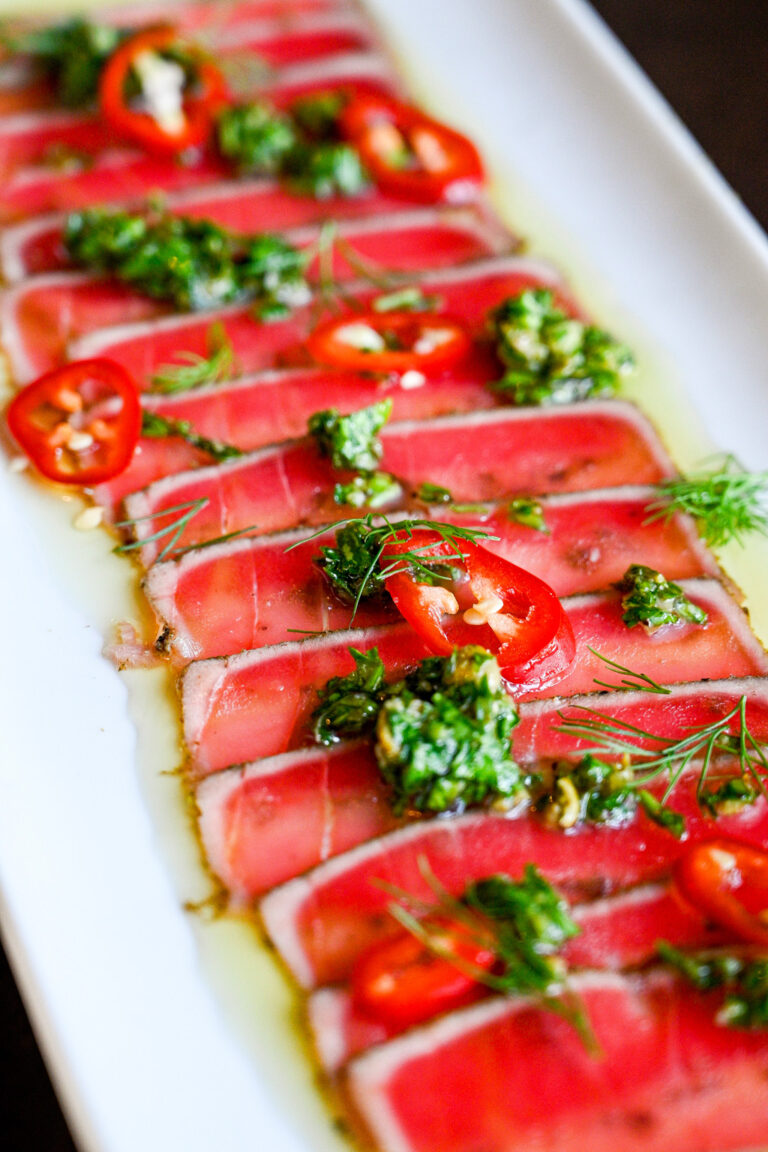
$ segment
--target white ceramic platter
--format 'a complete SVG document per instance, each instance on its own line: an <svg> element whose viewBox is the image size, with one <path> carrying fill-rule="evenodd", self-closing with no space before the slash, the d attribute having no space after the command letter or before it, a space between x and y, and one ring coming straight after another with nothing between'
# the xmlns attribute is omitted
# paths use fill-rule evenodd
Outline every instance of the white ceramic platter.
<svg viewBox="0 0 768 1152"><path fill-rule="evenodd" d="M179 762L173 710L163 673L117 674L101 657L102 636L117 618L138 616L133 568L111 556L103 534L78 534L69 526L78 504L63 504L5 468L0 476L2 658L0 672L0 910L6 942L75 1137L86 1152L243 1152L329 1152L348 1147L334 1129L292 1022L295 1009L287 984L246 927L191 916L181 905L207 892L175 777L158 775ZM370 0L417 98L479 141L496 181L499 201L512 225L530 237L533 250L556 259L593 313L636 345L646 365L640 383L683 465L707 441L738 450L746 465L765 468L767 409L765 335L768 328L768 247L763 236L642 75L580 0L473 0L472 4L431 0ZM681 400L665 400L668 384Z"/></svg>

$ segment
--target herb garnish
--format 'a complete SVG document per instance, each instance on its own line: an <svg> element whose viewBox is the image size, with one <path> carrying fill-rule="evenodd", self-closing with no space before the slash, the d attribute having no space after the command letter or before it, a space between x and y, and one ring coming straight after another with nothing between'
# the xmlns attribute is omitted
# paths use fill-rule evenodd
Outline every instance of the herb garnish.
<svg viewBox="0 0 768 1152"><path fill-rule="evenodd" d="M152 392L167 395L184 392L209 385L227 381L234 375L236 367L233 347L222 324L216 322L210 326L206 334L208 357L191 352L180 352L176 355L180 363L163 365L151 379Z"/></svg>
<svg viewBox="0 0 768 1152"><path fill-rule="evenodd" d="M672 690L658 683L646 674L635 671L613 660L587 645L588 650L602 662L606 665L609 670L622 676L622 680L618 683L599 680L595 678L594 683L599 686L614 691L643 691L655 694L670 695Z"/></svg>
<svg viewBox="0 0 768 1152"><path fill-rule="evenodd" d="M527 797L525 777L511 756L510 734L518 722L516 706L504 690L498 665L489 652L477 646L466 646L445 657L426 658L413 672L391 685L385 682L383 665L375 648L365 655L350 648L357 669L347 677L333 677L320 692L319 706L313 714L313 729L316 741L326 744L368 732L374 732L374 750L383 778L391 785L391 803L395 813L457 811L489 801L515 801Z"/></svg>
<svg viewBox="0 0 768 1152"><path fill-rule="evenodd" d="M281 176L299 193L319 199L327 199L335 195L355 196L367 189L369 181L357 151L339 137L338 118L345 101L343 94L328 92L297 100L289 111L280 111L264 101L231 105L220 114L217 124L218 149L241 173Z"/></svg>
<svg viewBox="0 0 768 1152"><path fill-rule="evenodd" d="M12 51L32 56L41 66L54 88L58 102L70 107L84 107L94 102L97 96L99 77L106 61L122 41L133 34L132 29L120 29L105 25L98 25L80 17L62 23L35 29L6 40Z"/></svg>
<svg viewBox="0 0 768 1152"><path fill-rule="evenodd" d="M387 884L380 885L394 896L387 909L401 926L416 937L434 954L448 961L477 982L505 996L526 996L535 998L541 1007L560 1015L574 1026L587 1049L597 1057L599 1048L579 998L568 988L568 964L560 954L563 947L581 931L570 916L567 902L531 863L526 864L522 879L516 881L505 874L497 874L472 882L457 900L439 882L425 860L418 861L421 873L435 896L433 904L418 900L402 890ZM446 919L461 926L476 943L496 953L497 963L491 971L477 967L441 947L440 941Z"/></svg>
<svg viewBox="0 0 768 1152"><path fill-rule="evenodd" d="M514 405L555 405L615 394L622 378L634 368L634 360L629 349L602 330L571 317L554 305L554 293L548 289L527 289L517 296L509 298L491 312L490 321L498 355L508 371L493 387Z"/></svg>
<svg viewBox="0 0 768 1152"><path fill-rule="evenodd" d="M572 706L578 717L567 717L560 713L561 721L554 729L578 739L595 741L587 750L591 753L628 758L633 762L633 778L629 787L643 791L651 783L663 776L667 776L667 784L660 801L641 798L647 813L661 822L663 818L656 804L665 807L681 777L694 762L700 759L696 794L699 807L708 808L706 784L711 783L714 763L724 757L735 759L738 765L738 776L760 793L768 797L768 757L765 746L752 735L746 721L747 696L742 696L738 704L720 719L711 723L685 729L685 735L676 739L649 732L616 717L606 716L593 709L578 705ZM670 818L670 826L678 823Z"/></svg>
<svg viewBox="0 0 768 1152"><path fill-rule="evenodd" d="M657 487L658 497L647 506L647 523L660 519L669 519L677 512L684 512L695 519L707 544L713 547L720 547L732 541L743 544L743 538L751 533L768 534L768 515L765 504L765 496L768 489L768 472L754 473L745 472L731 454L725 456L711 470L662 482Z"/></svg>
<svg viewBox="0 0 768 1152"><path fill-rule="evenodd" d="M499 539L483 529L456 526L426 519L404 519L393 522L386 518L377 524L371 514L362 518L338 522L334 547L322 546L318 564L341 599L354 605L355 613L361 599L371 599L383 594L385 578L401 571L416 571L422 580L432 582L440 578L439 570L425 561L423 546L400 553L392 563L381 568L379 563L387 545L395 541L412 538L414 531L424 530L435 532L443 542L450 543L455 550L455 557L441 557L443 562L451 559L462 560L461 542ZM307 543L326 533L329 529L325 527L290 548Z"/></svg>
<svg viewBox="0 0 768 1152"><path fill-rule="evenodd" d="M343 470L372 471L376 469L383 453L383 449L377 434L391 416L392 400L388 398L365 408L359 409L345 416L341 415L337 409L320 410L309 418L308 431L315 439L322 454L329 458L334 469Z"/></svg>
<svg viewBox="0 0 768 1152"><path fill-rule="evenodd" d="M209 221L178 216L154 215L90 208L68 214L64 228L64 244L74 263L100 274L110 274L149 296L168 301L185 310L197 310L252 300L261 319L272 319L309 300L309 289L302 275L307 257L278 237L266 234L239 237Z"/></svg>
<svg viewBox="0 0 768 1152"><path fill-rule="evenodd" d="M637 808L637 797L632 787L633 773L627 763L611 762L599 759L588 753L575 764L564 761L554 763L550 787L536 800L536 806L543 814L546 823L568 830L582 823L601 824L611 827L619 827L633 819Z"/></svg>
<svg viewBox="0 0 768 1152"><path fill-rule="evenodd" d="M622 600L623 621L630 628L641 624L650 632L685 621L701 625L706 624L709 616L705 610L691 601L678 584L668 581L661 573L646 566L635 564L628 568L618 585L619 590L623 593Z"/></svg>
<svg viewBox="0 0 768 1152"><path fill-rule="evenodd" d="M429 482L423 482L418 488L415 494L417 499L422 502L428 504L450 504L453 498L449 489Z"/></svg>
<svg viewBox="0 0 768 1152"><path fill-rule="evenodd" d="M715 1017L718 1024L739 1029L768 1028L768 957L757 955L747 950L737 951L721 949L687 953L679 950L666 941L658 941L657 948L660 958L675 968L701 992L723 988L726 993L722 1006Z"/></svg>
<svg viewBox="0 0 768 1152"><path fill-rule="evenodd" d="M550 531L545 522L543 509L540 502L532 498L522 498L514 498L507 506L507 516L512 521L549 535Z"/></svg>
<svg viewBox="0 0 768 1152"><path fill-rule="evenodd" d="M196 515L208 505L209 497L200 498L169 507L143 516L114 523L116 528L133 527L138 523L180 513L178 517L147 537L120 544L113 549L115 553L122 554L142 548L146 545L168 537L163 548L154 561L158 564L172 553L186 526Z"/></svg>
<svg viewBox="0 0 768 1152"><path fill-rule="evenodd" d="M151 411L144 410L142 414L141 436L152 438L179 437L192 446L208 454L216 461L221 461L242 456L243 450L233 445L214 440L197 433L189 421L169 419Z"/></svg>

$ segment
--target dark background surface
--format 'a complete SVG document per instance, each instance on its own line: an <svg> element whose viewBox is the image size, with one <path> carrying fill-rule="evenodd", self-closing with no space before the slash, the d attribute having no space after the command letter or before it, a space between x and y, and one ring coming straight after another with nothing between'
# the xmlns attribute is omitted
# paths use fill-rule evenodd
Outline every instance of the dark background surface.
<svg viewBox="0 0 768 1152"><path fill-rule="evenodd" d="M593 4L669 101L764 228L768 226L768 4L763 0L593 0ZM0 1146L9 1152L75 1152L4 958L0 955Z"/></svg>

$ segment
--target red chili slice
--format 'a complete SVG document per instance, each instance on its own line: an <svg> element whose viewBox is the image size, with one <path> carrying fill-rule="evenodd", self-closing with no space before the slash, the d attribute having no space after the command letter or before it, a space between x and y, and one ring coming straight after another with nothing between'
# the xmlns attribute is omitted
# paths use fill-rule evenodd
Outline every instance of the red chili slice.
<svg viewBox="0 0 768 1152"><path fill-rule="evenodd" d="M112 127L122 136L140 145L148 151L165 155L179 153L205 144L212 130L213 115L226 99L226 86L223 76L216 66L199 54L194 57L196 77L193 91L185 95L183 103L183 123L179 131L169 130L148 113L131 108L126 90L129 75L138 57L145 53L160 53L179 43L177 32L168 26L143 31L123 42L108 59L100 77L99 96L102 112Z"/></svg>
<svg viewBox="0 0 768 1152"><path fill-rule="evenodd" d="M404 552L416 552L420 560L458 567L466 578L449 584L420 582L418 572L406 568L386 577L385 585L400 612L436 654L449 655L455 646L470 644L482 645L494 654L506 681L532 689L552 683L566 672L575 658L575 640L570 622L555 592L539 578L473 542L460 540L458 548L430 530L417 530L387 545L379 563L386 569ZM453 620L448 637L444 624L445 616Z"/></svg>
<svg viewBox="0 0 768 1152"><path fill-rule="evenodd" d="M8 426L16 441L42 475L59 483L89 486L111 479L123 471L130 462L140 434L142 415L136 384L121 365L105 359L93 359L69 364L44 375L14 396L7 413Z"/></svg>
<svg viewBox="0 0 768 1152"><path fill-rule="evenodd" d="M310 353L318 363L356 370L390 373L401 373L416 370L428 375L451 367L464 359L471 347L471 338L465 327L445 316L404 311L384 313L372 312L352 314L322 322L314 330L306 343Z"/></svg>
<svg viewBox="0 0 768 1152"><path fill-rule="evenodd" d="M768 946L768 852L734 840L719 838L693 845L679 860L675 874L675 880L683 896L701 912L719 926L732 931L740 938L751 943Z"/></svg>
<svg viewBox="0 0 768 1152"><path fill-rule="evenodd" d="M361 95L349 103L340 114L341 133L357 150L371 176L382 190L397 195L426 202L439 201L462 202L475 196L484 179L483 165L477 149L468 138L444 124L427 116L415 107L382 96Z"/></svg>
<svg viewBox="0 0 768 1152"><path fill-rule="evenodd" d="M376 1019L403 1027L415 1025L443 1012L467 1005L484 994L483 986L450 960L437 955L412 933L406 933L374 945L359 958L351 978L352 995L359 1009ZM496 961L496 952L472 939L468 931L446 920L430 924L430 935L440 949L457 958L462 963L489 973Z"/></svg>

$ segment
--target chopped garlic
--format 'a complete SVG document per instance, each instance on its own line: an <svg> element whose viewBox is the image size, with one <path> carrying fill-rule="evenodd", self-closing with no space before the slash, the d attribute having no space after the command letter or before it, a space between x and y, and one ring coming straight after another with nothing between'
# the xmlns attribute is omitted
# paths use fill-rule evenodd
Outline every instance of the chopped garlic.
<svg viewBox="0 0 768 1152"><path fill-rule="evenodd" d="M574 826L579 820L581 812L581 804L578 792L570 777L562 777L557 780L557 785L559 814L557 822L560 827L566 829Z"/></svg>
<svg viewBox="0 0 768 1152"><path fill-rule="evenodd" d="M73 430L70 435L67 444L69 450L75 452L82 452L93 446L94 442L94 438L90 433L83 431Z"/></svg>
<svg viewBox="0 0 768 1152"><path fill-rule="evenodd" d="M418 355L428 355L440 347L450 342L455 338L453 329L429 328L416 341L413 346L413 351Z"/></svg>
<svg viewBox="0 0 768 1152"><path fill-rule="evenodd" d="M183 108L183 96L185 80L184 69L177 63L166 59L152 51L146 51L138 54L133 62L133 67L138 76L142 90L142 96L146 111L157 123L164 132L171 136L182 135L186 125L186 120Z"/></svg>
<svg viewBox="0 0 768 1152"><path fill-rule="evenodd" d="M375 353L386 350L385 341L377 331L369 325L361 322L351 322L338 328L334 334L335 340L361 351Z"/></svg>
<svg viewBox="0 0 768 1152"><path fill-rule="evenodd" d="M488 623L490 617L497 614L503 606L503 599L494 594L492 594L478 601L471 607L464 612L464 619L467 624L472 625L482 625Z"/></svg>
<svg viewBox="0 0 768 1152"><path fill-rule="evenodd" d="M422 373L416 370L411 369L403 373L400 378L400 383L401 387L407 390L422 387L426 382L426 376Z"/></svg>
<svg viewBox="0 0 768 1152"><path fill-rule="evenodd" d="M82 510L75 518L72 525L79 531L90 531L100 526L103 520L104 510L98 506L89 506Z"/></svg>

